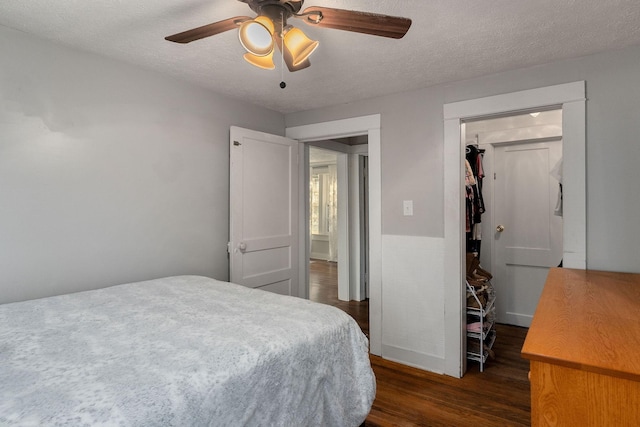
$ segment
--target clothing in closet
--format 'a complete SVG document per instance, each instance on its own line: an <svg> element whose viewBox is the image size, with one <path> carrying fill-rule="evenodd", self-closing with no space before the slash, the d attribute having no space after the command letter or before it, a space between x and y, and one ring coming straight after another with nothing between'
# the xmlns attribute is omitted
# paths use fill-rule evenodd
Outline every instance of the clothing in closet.
<svg viewBox="0 0 640 427"><path fill-rule="evenodd" d="M559 216L563 216L563 192L562 194L563 189L562 185L563 181L563 162L561 158L551 170L550 175L554 178L559 182L559 186L557 200L556 205L554 211L554 215Z"/></svg>
<svg viewBox="0 0 640 427"><path fill-rule="evenodd" d="M482 161L484 150L480 150L474 145L467 145L466 149L465 170L466 204L466 221L467 243L467 252L480 253L481 233L481 217L485 210L484 201L482 195L482 181L484 177L484 171Z"/></svg>

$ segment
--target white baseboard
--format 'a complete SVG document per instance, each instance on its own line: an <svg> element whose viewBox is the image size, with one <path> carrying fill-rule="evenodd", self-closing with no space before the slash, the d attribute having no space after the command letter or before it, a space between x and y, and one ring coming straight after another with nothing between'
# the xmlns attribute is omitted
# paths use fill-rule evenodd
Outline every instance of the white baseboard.
<svg viewBox="0 0 640 427"><path fill-rule="evenodd" d="M443 374L444 370L444 359L436 356L420 353L413 351L383 344L382 347L382 358L410 366L439 374Z"/></svg>
<svg viewBox="0 0 640 427"><path fill-rule="evenodd" d="M532 315L523 314L519 313L507 312L504 316L500 318L500 323L504 323L517 326L524 327L530 327L533 317Z"/></svg>

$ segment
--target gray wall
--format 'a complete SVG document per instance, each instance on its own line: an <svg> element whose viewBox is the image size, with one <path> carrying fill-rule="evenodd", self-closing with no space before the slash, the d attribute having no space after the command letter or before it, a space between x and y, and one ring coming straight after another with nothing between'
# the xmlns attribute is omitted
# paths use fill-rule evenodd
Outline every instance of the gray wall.
<svg viewBox="0 0 640 427"><path fill-rule="evenodd" d="M0 303L174 274L193 273L227 279L228 163L228 126L235 125L282 135L285 125L292 126L378 113L382 116L382 223L384 235L443 237L443 128L442 107L444 103L581 80L587 81L587 251L589 268L640 272L638 211L640 202L636 187L640 181L640 119L640 48L631 48L515 71L286 116L216 95L149 71L52 44L0 26L0 252ZM414 200L414 217L402 216L402 200Z"/></svg>
<svg viewBox="0 0 640 427"><path fill-rule="evenodd" d="M287 127L374 114L381 114L382 200L382 234L397 235L443 237L443 150L442 103L429 97L443 98L443 88L438 87L371 99L361 102L339 105L329 108L285 115ZM402 200L414 200L414 216L403 216Z"/></svg>
<svg viewBox="0 0 640 427"><path fill-rule="evenodd" d="M288 127L377 113L381 113L382 197L382 230L384 235L443 237L443 104L458 101L582 80L587 82L587 268L617 271L640 272L640 226L637 221L640 204L637 188L640 176L640 47L634 47L484 77L317 110L288 114L285 118ZM401 210L403 200L414 200L414 217L404 217ZM396 268L412 268L408 265Z"/></svg>
<svg viewBox="0 0 640 427"><path fill-rule="evenodd" d="M284 117L278 113L226 98L152 72L90 54L69 49L0 26L0 210L0 303L52 295L169 275L198 274L224 279L228 278L226 247L228 236L228 149L229 127L235 125L281 135L284 129Z"/></svg>

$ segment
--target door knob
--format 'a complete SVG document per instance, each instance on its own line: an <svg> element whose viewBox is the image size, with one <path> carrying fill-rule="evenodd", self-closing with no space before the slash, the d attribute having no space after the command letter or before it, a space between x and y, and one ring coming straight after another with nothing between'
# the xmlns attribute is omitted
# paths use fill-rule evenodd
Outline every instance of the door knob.
<svg viewBox="0 0 640 427"><path fill-rule="evenodd" d="M246 244L247 243L242 242L240 244L239 242L238 248L241 252L245 252L247 247Z"/></svg>
<svg viewBox="0 0 640 427"><path fill-rule="evenodd" d="M502 232L503 232L505 228L503 225L499 225L496 227L496 231L501 233Z"/></svg>

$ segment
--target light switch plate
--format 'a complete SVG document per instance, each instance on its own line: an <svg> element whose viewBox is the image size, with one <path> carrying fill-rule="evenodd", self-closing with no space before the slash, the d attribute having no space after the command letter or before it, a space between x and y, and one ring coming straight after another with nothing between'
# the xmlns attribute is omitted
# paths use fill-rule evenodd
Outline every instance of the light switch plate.
<svg viewBox="0 0 640 427"><path fill-rule="evenodd" d="M404 216L412 216L413 214L413 201L411 200L407 200L403 201L403 212Z"/></svg>

